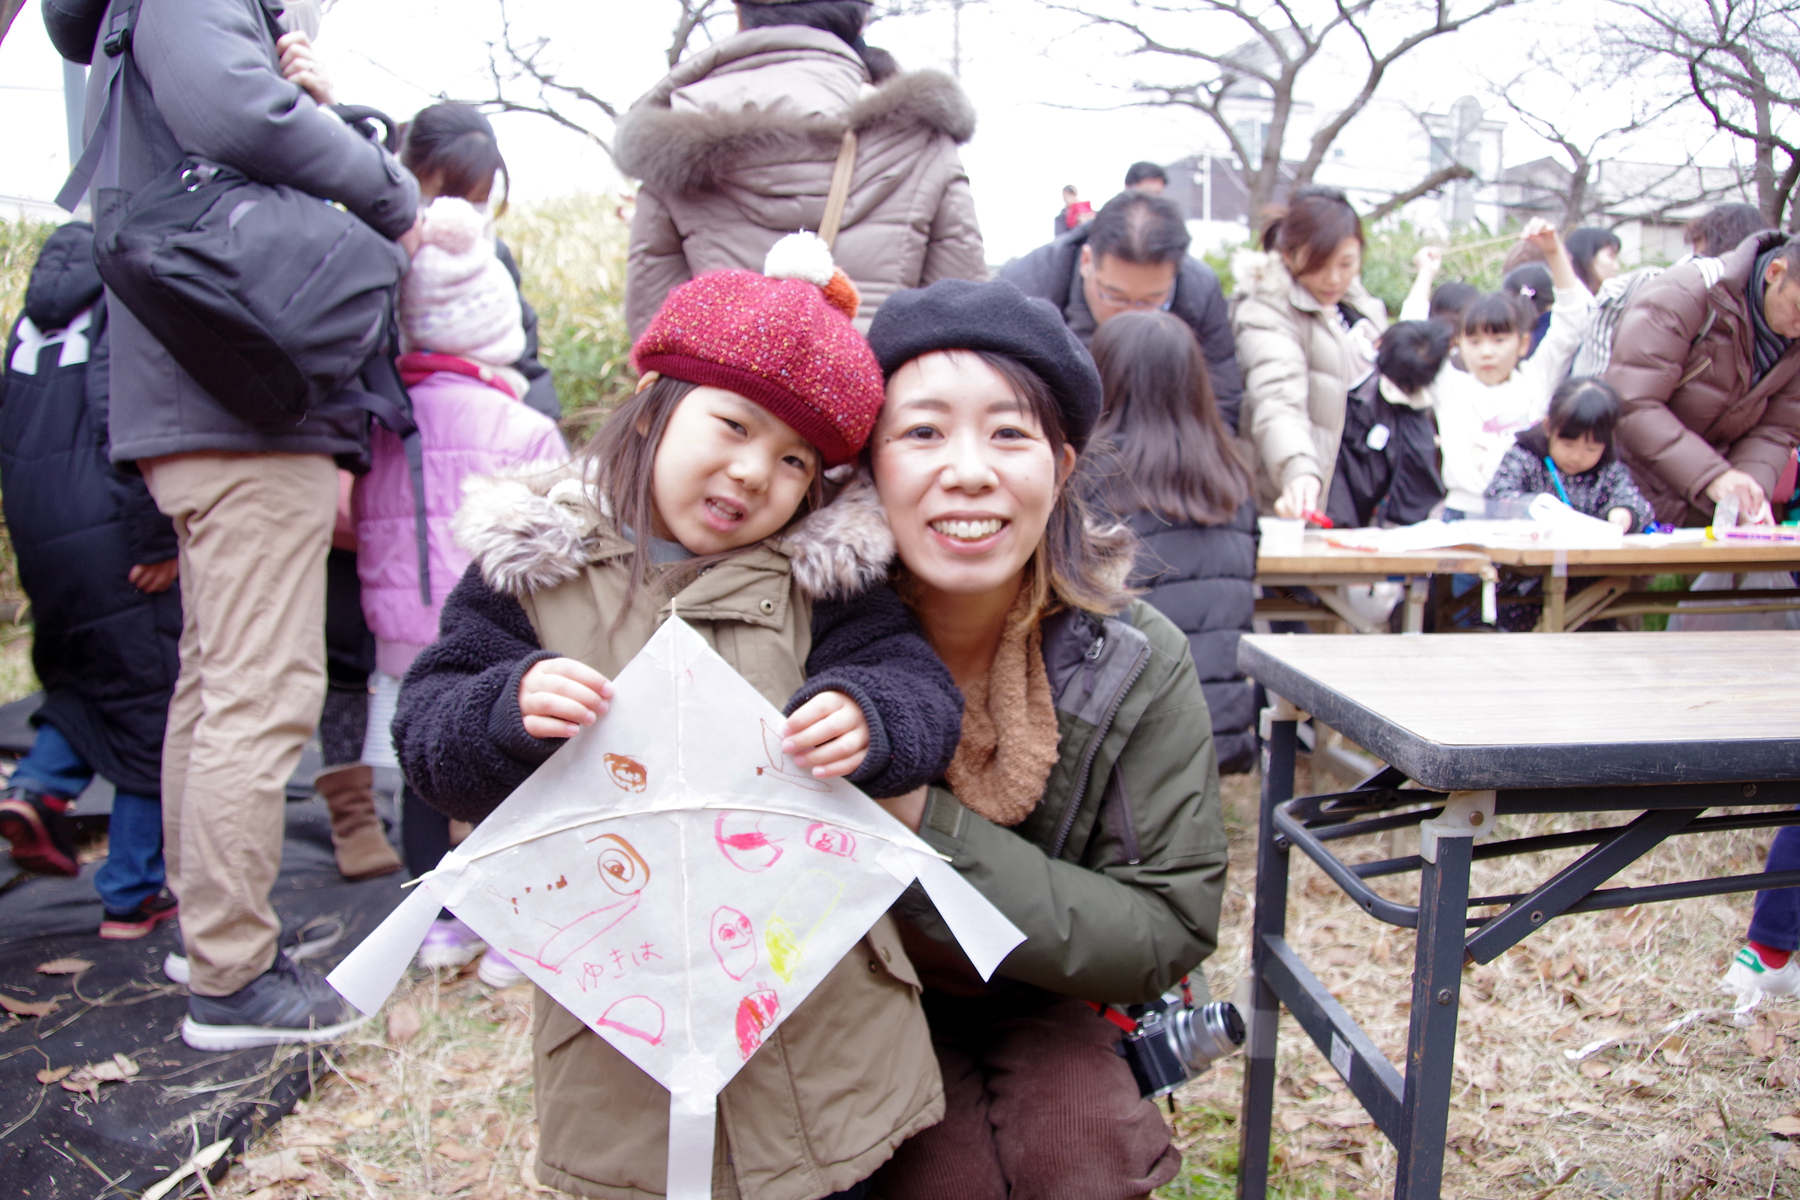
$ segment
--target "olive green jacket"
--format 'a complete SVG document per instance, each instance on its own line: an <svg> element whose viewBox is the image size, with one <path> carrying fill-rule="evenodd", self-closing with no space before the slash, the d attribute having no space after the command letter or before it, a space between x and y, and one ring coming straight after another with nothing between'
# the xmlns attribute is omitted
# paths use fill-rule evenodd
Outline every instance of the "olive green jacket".
<svg viewBox="0 0 1800 1200"><path fill-rule="evenodd" d="M998 975L1080 999L1124 1004L1148 1001L1168 989L1214 951L1227 859L1211 721L1186 639L1168 619L1139 600L1116 618L1063 611L1044 622L1043 652L1059 720L1060 753L1039 806L1018 827L1002 827L967 810L944 788L932 788L920 834L1027 936L1001 965ZM906 914L921 931L944 943L950 938L936 914L909 903ZM1192 981L1203 998L1205 983L1197 974Z"/></svg>

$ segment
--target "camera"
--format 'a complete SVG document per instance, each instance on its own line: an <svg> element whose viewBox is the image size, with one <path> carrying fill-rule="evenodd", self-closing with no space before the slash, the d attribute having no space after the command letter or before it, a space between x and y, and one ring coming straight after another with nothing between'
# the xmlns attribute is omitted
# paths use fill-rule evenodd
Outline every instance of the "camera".
<svg viewBox="0 0 1800 1200"><path fill-rule="evenodd" d="M1238 1009L1230 1002L1218 1001L1195 1007L1185 979L1182 984L1155 1001L1125 1008L1124 1015L1132 1022L1114 1021L1127 1030L1117 1052L1127 1060L1144 1098L1158 1098L1205 1071L1216 1060L1241 1050L1247 1031Z"/></svg>

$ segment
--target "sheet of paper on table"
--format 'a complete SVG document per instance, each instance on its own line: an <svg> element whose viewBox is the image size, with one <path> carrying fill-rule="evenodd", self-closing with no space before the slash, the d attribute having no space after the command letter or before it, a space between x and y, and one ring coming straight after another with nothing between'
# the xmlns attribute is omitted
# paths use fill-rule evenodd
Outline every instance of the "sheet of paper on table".
<svg viewBox="0 0 1800 1200"><path fill-rule="evenodd" d="M924 842L843 779L819 780L780 752L782 715L683 622L671 619L618 676L611 709L601 721L574 736L414 888L414 893L331 974L330 982L363 1013L377 1010L396 985L440 907L448 907L543 990L671 1092L668 1197L689 1200L710 1196L717 1094L915 878L921 883L984 978L1024 936Z"/></svg>
<svg viewBox="0 0 1800 1200"><path fill-rule="evenodd" d="M1624 544L1624 532L1617 526L1576 511L1552 497L1538 496L1531 502L1529 519L1469 519L1452 522L1429 520L1397 528L1334 531L1326 536L1332 546L1394 554L1465 545L1499 547L1514 549L1616 549Z"/></svg>

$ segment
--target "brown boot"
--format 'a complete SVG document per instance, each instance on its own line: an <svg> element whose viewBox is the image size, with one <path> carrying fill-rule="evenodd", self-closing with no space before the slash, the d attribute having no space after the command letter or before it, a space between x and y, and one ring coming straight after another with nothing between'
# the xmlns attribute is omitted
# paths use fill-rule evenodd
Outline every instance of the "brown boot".
<svg viewBox="0 0 1800 1200"><path fill-rule="evenodd" d="M340 873L349 880L362 880L392 873L401 869L402 862L385 836L382 823L375 810L372 766L358 763L329 769L315 777L314 787L325 799L330 813L333 844Z"/></svg>

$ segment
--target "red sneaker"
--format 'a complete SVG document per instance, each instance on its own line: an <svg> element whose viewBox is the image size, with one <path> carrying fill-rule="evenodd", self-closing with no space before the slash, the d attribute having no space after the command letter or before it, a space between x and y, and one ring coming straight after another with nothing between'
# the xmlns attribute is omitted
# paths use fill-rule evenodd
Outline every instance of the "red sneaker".
<svg viewBox="0 0 1800 1200"><path fill-rule="evenodd" d="M163 891L145 899L136 909L126 913L117 913L107 910L99 930L100 938L112 940L133 940L146 936L162 923L178 916L178 904L175 898Z"/></svg>
<svg viewBox="0 0 1800 1200"><path fill-rule="evenodd" d="M62 831L63 815L69 804L67 800L13 785L0 794L0 836L10 842L12 858L20 866L39 873L75 876L80 873L73 848Z"/></svg>

